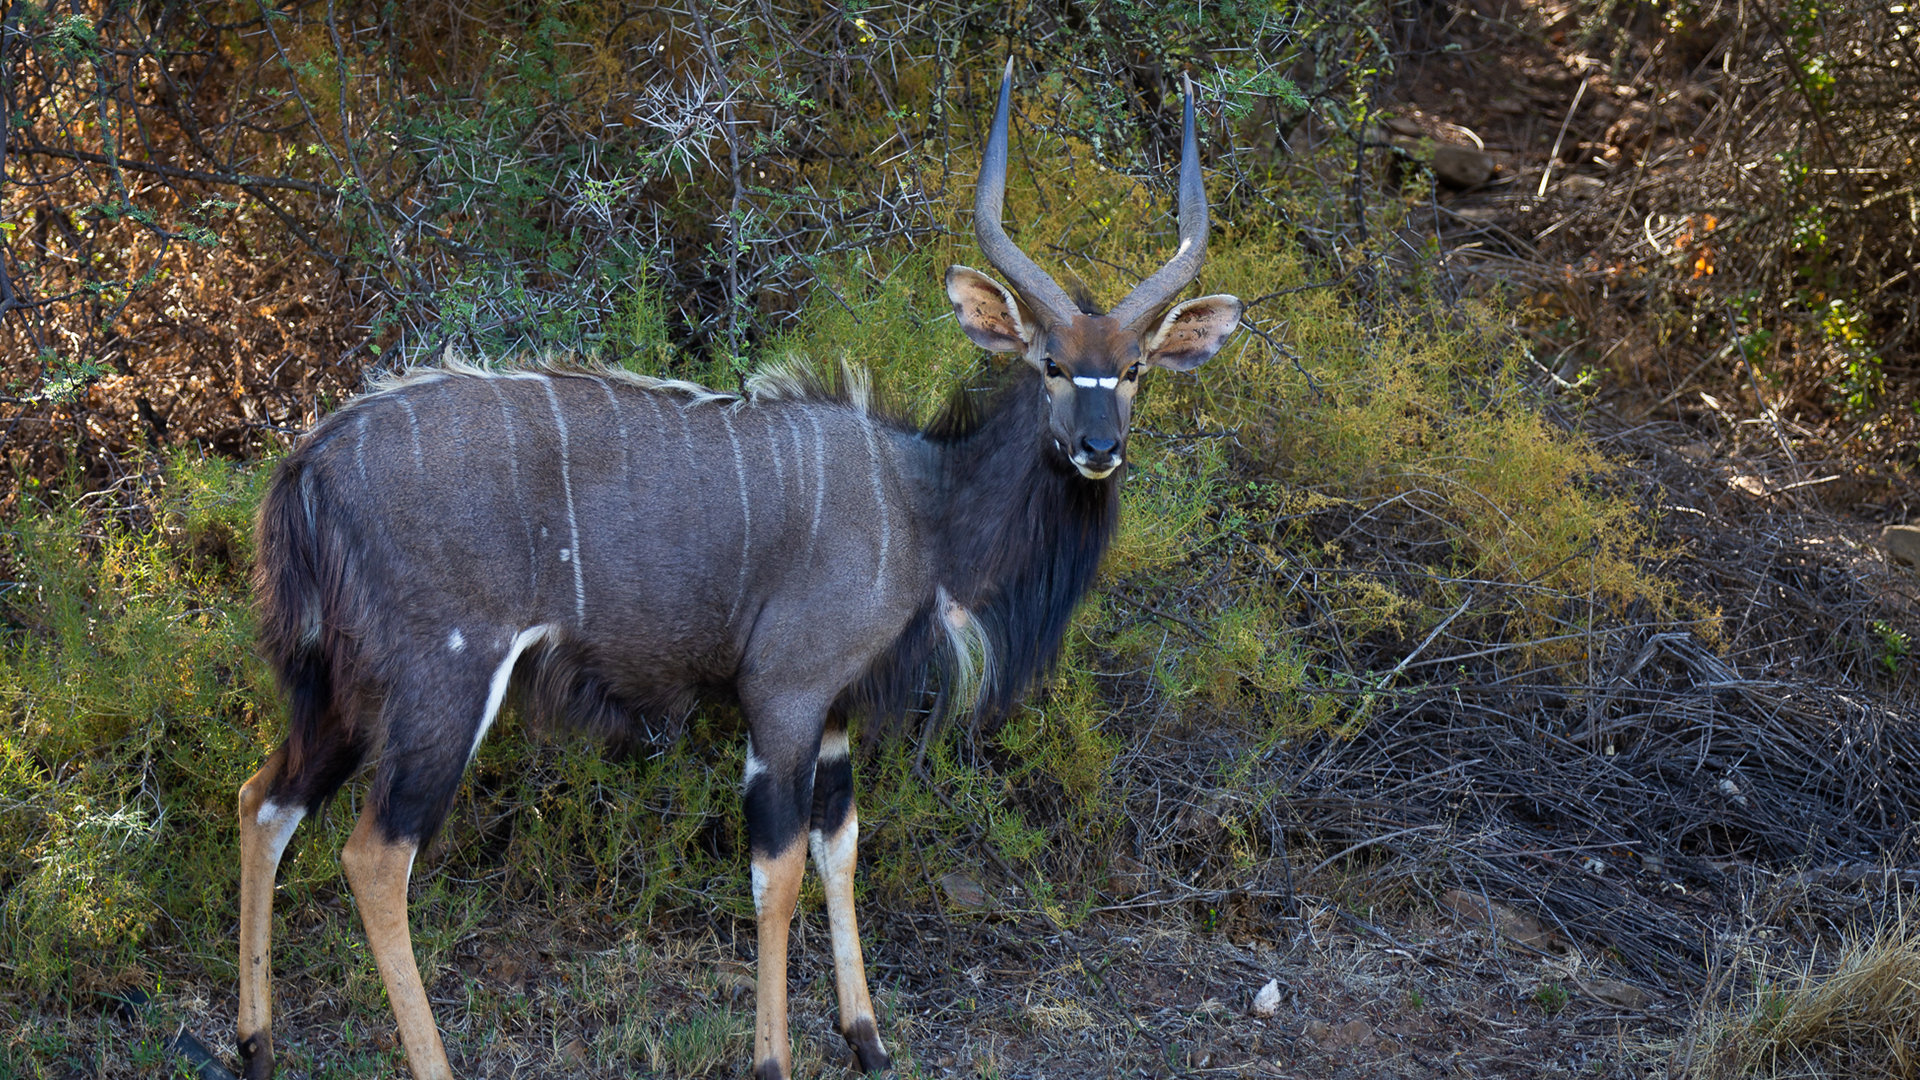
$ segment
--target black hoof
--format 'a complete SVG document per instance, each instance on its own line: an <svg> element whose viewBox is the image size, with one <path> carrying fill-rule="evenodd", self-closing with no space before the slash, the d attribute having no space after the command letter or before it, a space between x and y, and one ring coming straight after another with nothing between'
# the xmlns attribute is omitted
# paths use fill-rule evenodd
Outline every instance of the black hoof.
<svg viewBox="0 0 1920 1080"><path fill-rule="evenodd" d="M875 1026L871 1020L860 1020L849 1025L842 1033L854 1053L860 1071L869 1074L883 1072L891 1068L891 1059L881 1046Z"/></svg>
<svg viewBox="0 0 1920 1080"><path fill-rule="evenodd" d="M242 1067L242 1080L269 1080L274 1070L273 1056L270 1033L257 1032L239 1042L238 1052Z"/></svg>
<svg viewBox="0 0 1920 1080"><path fill-rule="evenodd" d="M782 1070L780 1064L776 1059L769 1058L761 1061L752 1072L752 1080L788 1080L787 1074Z"/></svg>

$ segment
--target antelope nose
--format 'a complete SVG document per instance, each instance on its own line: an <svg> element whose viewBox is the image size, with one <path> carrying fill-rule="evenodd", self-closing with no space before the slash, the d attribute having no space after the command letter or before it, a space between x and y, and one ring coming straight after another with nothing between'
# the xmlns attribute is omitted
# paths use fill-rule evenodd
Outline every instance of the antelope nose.
<svg viewBox="0 0 1920 1080"><path fill-rule="evenodd" d="M1083 437L1081 441L1084 450L1090 454L1100 457L1110 457L1117 447L1117 441L1112 439L1099 439Z"/></svg>

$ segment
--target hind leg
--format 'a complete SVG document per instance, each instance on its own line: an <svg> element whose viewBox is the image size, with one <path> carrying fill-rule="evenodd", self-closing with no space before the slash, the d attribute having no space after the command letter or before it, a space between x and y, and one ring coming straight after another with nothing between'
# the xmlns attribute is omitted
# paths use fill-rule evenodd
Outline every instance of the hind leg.
<svg viewBox="0 0 1920 1080"><path fill-rule="evenodd" d="M815 769L810 844L815 865L824 882L834 962L841 1032L854 1052L861 1071L871 1073L887 1069L892 1064L880 1040L864 972L864 963L854 907L853 880L857 849L858 822L853 790L851 761L844 718L831 714L819 748Z"/></svg>
<svg viewBox="0 0 1920 1080"><path fill-rule="evenodd" d="M275 874L286 845L300 821L332 794L360 764L365 750L350 727L339 724L331 714L318 725L316 745L304 755L297 771L288 769L289 747L284 743L238 791L241 854L240 883L238 1048L246 1080L263 1080L273 1072L270 942Z"/></svg>
<svg viewBox="0 0 1920 1080"><path fill-rule="evenodd" d="M382 977L415 1080L451 1080L452 1075L412 950L406 904L411 868L419 846L418 840L387 838L380 824L378 808L370 803L341 853L341 862L354 894L374 959Z"/></svg>
<svg viewBox="0 0 1920 1080"><path fill-rule="evenodd" d="M366 808L340 854L415 1080L451 1080L452 1073L413 954L407 908L407 889L416 853L434 835L449 810L467 764L498 713L517 657L549 632L545 626L523 632L491 653L492 668L471 667L463 671L420 671L388 696L384 709L387 739Z"/></svg>

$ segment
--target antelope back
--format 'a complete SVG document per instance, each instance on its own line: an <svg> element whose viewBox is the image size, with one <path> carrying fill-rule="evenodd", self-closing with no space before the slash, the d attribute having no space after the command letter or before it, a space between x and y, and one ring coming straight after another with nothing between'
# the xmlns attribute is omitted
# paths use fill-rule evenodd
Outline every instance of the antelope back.
<svg viewBox="0 0 1920 1080"><path fill-rule="evenodd" d="M356 637L360 662L379 682L402 678L416 665L452 661L478 644L495 653L527 628L541 627L548 651L563 651L626 700L650 709L679 709L697 693L780 676L835 689L853 680L932 592L911 476L914 459L911 441L870 415L861 401L784 396L775 380L747 399L597 370L493 372L461 368L416 374L357 401L325 420L284 466L316 527L337 531L343 565L326 576L376 600L323 612L340 588L281 598L281 652L323 623Z"/></svg>

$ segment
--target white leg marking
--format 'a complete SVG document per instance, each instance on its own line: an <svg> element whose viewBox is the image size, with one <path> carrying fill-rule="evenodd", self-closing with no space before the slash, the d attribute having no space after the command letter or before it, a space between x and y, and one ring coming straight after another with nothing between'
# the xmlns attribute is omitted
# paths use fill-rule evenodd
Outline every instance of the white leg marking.
<svg viewBox="0 0 1920 1080"><path fill-rule="evenodd" d="M456 653L463 652L466 644L463 634L458 628L454 628L450 634L447 643L447 647L452 651Z"/></svg>
<svg viewBox="0 0 1920 1080"><path fill-rule="evenodd" d="M871 477L880 527L880 544L875 579L876 588L884 587L886 580L886 569L890 543L890 522L885 497L882 473L882 459L872 425L866 413L862 411L857 415L868 449L871 465Z"/></svg>
<svg viewBox="0 0 1920 1080"><path fill-rule="evenodd" d="M477 750L495 719L503 701L515 662L524 650L547 636L554 628L548 623L523 630L514 637L504 658L496 669L490 681L489 692L480 723L469 751L469 761Z"/></svg>
<svg viewBox="0 0 1920 1080"><path fill-rule="evenodd" d="M822 515L826 482L826 468L824 442L824 432L820 424L816 410L810 408L807 413L815 434L814 452L816 491L807 547L801 565L810 566Z"/></svg>
<svg viewBox="0 0 1920 1080"><path fill-rule="evenodd" d="M830 763L846 759L850 753L848 734L844 727L836 730L828 731L823 734L817 756L817 761Z"/></svg>
<svg viewBox="0 0 1920 1080"><path fill-rule="evenodd" d="M740 557L740 566L735 596L727 622L731 625L741 606L747 584L751 551L751 512L742 451L729 412L723 410L720 414L731 445L743 517L742 551Z"/></svg>
<svg viewBox="0 0 1920 1080"><path fill-rule="evenodd" d="M403 396L396 395L395 399L406 413L410 429L413 456L417 471L422 471L424 467L423 452L418 422L415 410L409 401Z"/></svg>
<svg viewBox="0 0 1920 1080"><path fill-rule="evenodd" d="M256 824L263 832L271 860L276 866L297 825L307 816L305 809L295 805L282 806L270 801L264 801L256 812Z"/></svg>
<svg viewBox="0 0 1920 1080"><path fill-rule="evenodd" d="M513 411L500 387L499 379L487 378L486 382L500 404L507 448L512 500L519 511L528 545L529 598L537 594L537 550L521 496L517 460L517 440L514 432Z"/></svg>
<svg viewBox="0 0 1920 1080"><path fill-rule="evenodd" d="M851 809L837 832L829 836L815 830L810 832L809 841L812 856L825 885L837 993L842 1025L874 1020L865 981L864 964L853 901L853 876L855 868L858 830L857 812Z"/></svg>
<svg viewBox="0 0 1920 1080"><path fill-rule="evenodd" d="M764 902L764 896L767 885L767 878L766 871L757 858L751 862L750 870L751 890L757 915L763 910Z"/></svg>
<svg viewBox="0 0 1920 1080"><path fill-rule="evenodd" d="M571 561L575 586L577 623L584 628L585 600L582 560L576 556L579 550L579 534L570 477L570 455L569 432L551 379L543 378L543 383L560 439L561 469L570 534L570 547L562 550L560 554L561 561Z"/></svg>

